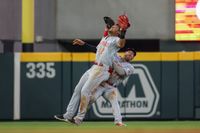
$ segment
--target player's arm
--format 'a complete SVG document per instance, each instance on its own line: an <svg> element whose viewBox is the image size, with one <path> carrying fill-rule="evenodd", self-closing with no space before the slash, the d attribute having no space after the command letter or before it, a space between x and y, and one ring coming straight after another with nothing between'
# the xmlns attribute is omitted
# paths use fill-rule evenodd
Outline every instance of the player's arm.
<svg viewBox="0 0 200 133"><path fill-rule="evenodd" d="M118 20L117 23L119 26L120 27L119 36L120 39L118 45L119 48L123 48L124 47L126 42L125 37L127 29L131 26L130 25L129 20L127 15L123 14L125 15L122 15L118 16Z"/></svg>
<svg viewBox="0 0 200 133"><path fill-rule="evenodd" d="M73 45L76 45L83 46L92 52L96 52L96 47L88 43L83 41L84 40L79 39L75 39L73 42Z"/></svg>
<svg viewBox="0 0 200 133"><path fill-rule="evenodd" d="M133 64L132 66L129 62L129 66L128 64L125 68L124 67L126 75L129 76L133 74L134 74L134 69Z"/></svg>
<svg viewBox="0 0 200 133"><path fill-rule="evenodd" d="M130 64L131 65L126 65L126 67L124 67L121 63L114 61L113 63L113 67L114 69L117 73L118 74L121 76L129 76L134 73L134 67Z"/></svg>
<svg viewBox="0 0 200 133"><path fill-rule="evenodd" d="M125 46L126 40L125 41L126 30L120 30L119 38L120 38L118 43L118 47L121 48L123 48Z"/></svg>
<svg viewBox="0 0 200 133"><path fill-rule="evenodd" d="M113 63L113 67L114 69L117 73L118 74L121 76L124 76L126 74L124 69L121 64L122 63L117 62L119 61L114 61Z"/></svg>

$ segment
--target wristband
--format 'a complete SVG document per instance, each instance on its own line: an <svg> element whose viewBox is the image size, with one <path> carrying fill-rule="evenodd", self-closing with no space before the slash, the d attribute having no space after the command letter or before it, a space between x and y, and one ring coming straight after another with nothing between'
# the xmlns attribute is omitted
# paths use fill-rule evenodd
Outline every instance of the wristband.
<svg viewBox="0 0 200 133"><path fill-rule="evenodd" d="M127 30L121 30L119 36L120 39L125 39L126 31Z"/></svg>

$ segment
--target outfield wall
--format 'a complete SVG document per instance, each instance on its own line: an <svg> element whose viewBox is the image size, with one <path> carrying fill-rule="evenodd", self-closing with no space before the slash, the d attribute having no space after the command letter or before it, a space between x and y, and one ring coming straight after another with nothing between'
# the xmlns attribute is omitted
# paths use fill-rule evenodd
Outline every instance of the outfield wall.
<svg viewBox="0 0 200 133"><path fill-rule="evenodd" d="M60 114L64 112L72 94L75 86L83 73L91 66L95 56L93 53L17 53L13 54L0 54L0 120L49 119L53 119L53 114ZM200 119L200 52L168 52L145 53L139 52L132 63L135 68L135 74L126 79L119 87L119 91L118 96L122 114L125 118L133 120L134 119ZM100 98L92 107L85 118L89 120L112 119L112 110L109 102L102 98Z"/></svg>

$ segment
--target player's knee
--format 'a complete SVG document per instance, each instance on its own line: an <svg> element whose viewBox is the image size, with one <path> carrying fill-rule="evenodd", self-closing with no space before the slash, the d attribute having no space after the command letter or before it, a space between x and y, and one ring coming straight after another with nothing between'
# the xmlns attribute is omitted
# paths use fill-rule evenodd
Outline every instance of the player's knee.
<svg viewBox="0 0 200 133"><path fill-rule="evenodd" d="M107 98L110 100L113 100L117 98L117 94L116 91L112 91L107 94Z"/></svg>

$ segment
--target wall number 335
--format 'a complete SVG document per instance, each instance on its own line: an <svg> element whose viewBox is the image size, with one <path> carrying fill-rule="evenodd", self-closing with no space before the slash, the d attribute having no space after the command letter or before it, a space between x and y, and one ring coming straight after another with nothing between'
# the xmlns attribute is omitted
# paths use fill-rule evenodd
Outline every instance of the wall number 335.
<svg viewBox="0 0 200 133"><path fill-rule="evenodd" d="M55 65L55 63L51 63L47 62L49 63L27 63L26 66L27 69L26 74L27 78L41 78L39 79L46 78L54 78L56 75L56 71L54 67Z"/></svg>

